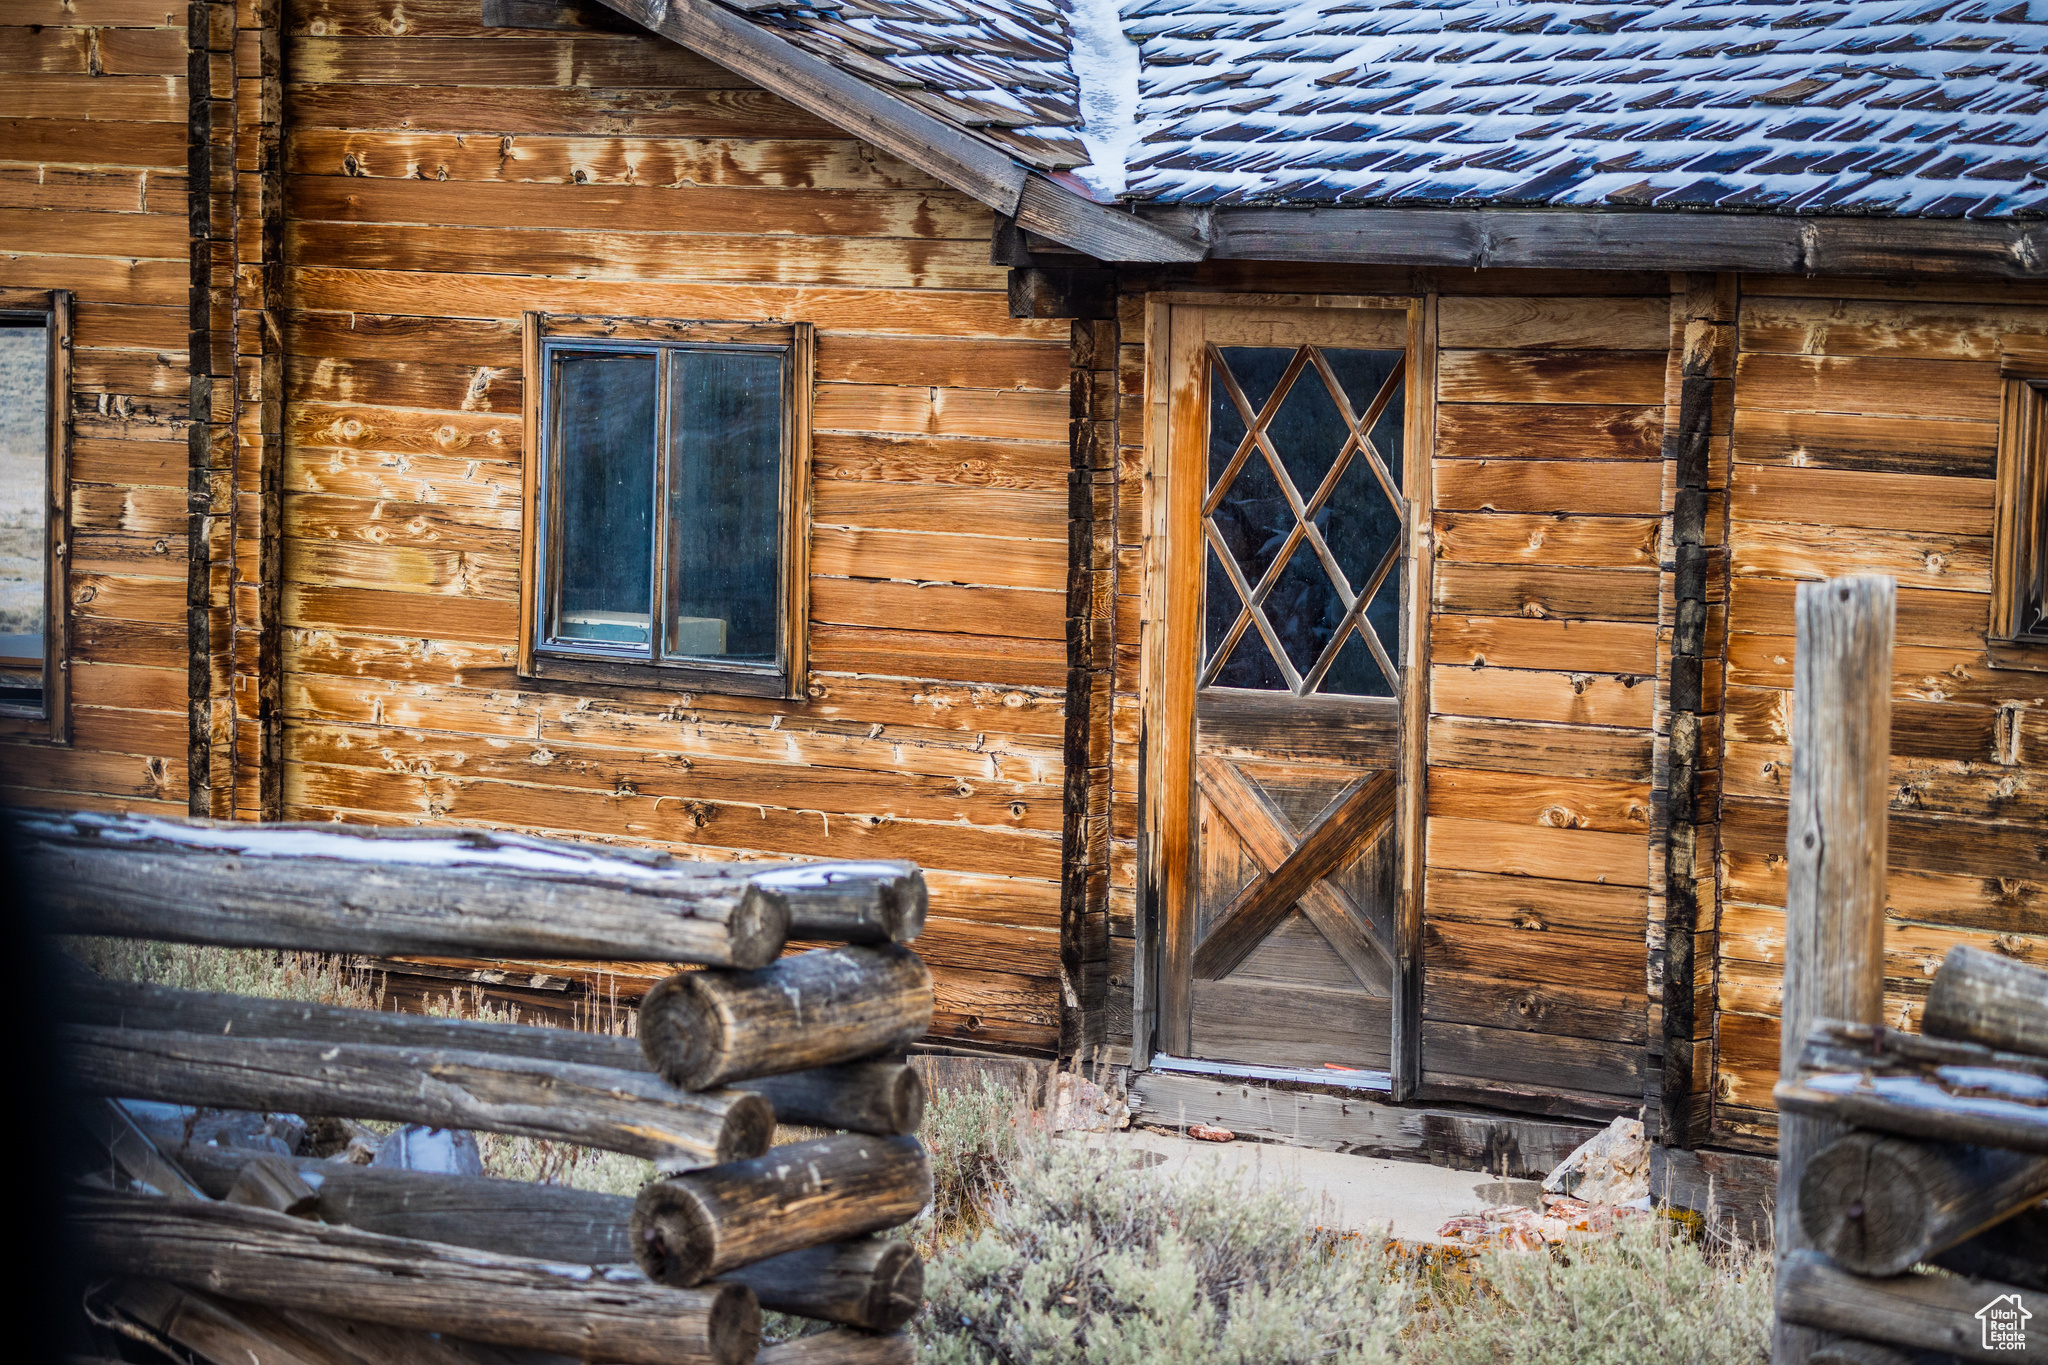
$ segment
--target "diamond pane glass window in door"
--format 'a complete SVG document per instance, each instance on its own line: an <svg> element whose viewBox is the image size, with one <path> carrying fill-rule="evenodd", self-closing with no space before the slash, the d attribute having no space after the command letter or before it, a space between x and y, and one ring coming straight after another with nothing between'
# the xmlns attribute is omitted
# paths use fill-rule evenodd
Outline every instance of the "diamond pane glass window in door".
<svg viewBox="0 0 2048 1365"><path fill-rule="evenodd" d="M1296 348L1208 346L1209 420L1208 478L1201 519L1206 552L1202 686L1362 696L1396 694L1399 609L1398 563L1407 503L1402 491L1404 352L1303 346Z"/></svg>

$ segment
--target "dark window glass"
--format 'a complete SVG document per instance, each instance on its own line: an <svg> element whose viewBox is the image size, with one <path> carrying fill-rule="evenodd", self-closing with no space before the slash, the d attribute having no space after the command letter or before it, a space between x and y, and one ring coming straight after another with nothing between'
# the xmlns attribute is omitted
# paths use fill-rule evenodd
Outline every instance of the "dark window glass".
<svg viewBox="0 0 2048 1365"><path fill-rule="evenodd" d="M1204 680L1210 686L1377 696L1393 695L1398 680L1387 665L1398 651L1399 581L1391 566L1400 544L1403 423L1399 352L1230 346L1211 374ZM1332 386L1356 417L1368 416L1376 400L1385 400L1368 433L1378 465L1358 445ZM1255 419L1277 392L1279 400L1261 429L1266 441L1246 443L1250 425L1229 385L1233 379ZM1230 582L1234 569L1245 591Z"/></svg>
<svg viewBox="0 0 2048 1365"><path fill-rule="evenodd" d="M555 366L556 408L554 460L558 523L555 539L558 611L554 639L646 648L650 640L652 547L658 355L654 354L585 354L557 354Z"/></svg>
<svg viewBox="0 0 2048 1365"><path fill-rule="evenodd" d="M49 433L49 330L42 318L0 317L0 703L39 708L42 704L45 624L48 608L46 590Z"/></svg>
<svg viewBox="0 0 2048 1365"><path fill-rule="evenodd" d="M716 657L749 662L775 662L779 656L780 472L783 449L783 363L781 353L694 350L674 352L671 361L666 653L678 657Z"/></svg>
<svg viewBox="0 0 2048 1365"><path fill-rule="evenodd" d="M2030 448L2032 467L2023 483L2032 505L2020 519L2021 534L2026 535L2030 526L2030 543L2023 551L2022 571L2016 584L2021 595L2015 617L2016 635L2035 642L2048 643L2048 403L2038 385L2032 398L2036 422Z"/></svg>
<svg viewBox="0 0 2048 1365"><path fill-rule="evenodd" d="M551 407L548 504L554 519L543 549L553 596L542 640L549 653L653 664L732 665L759 675L783 664L783 510L789 351L742 345L561 343L547 346Z"/></svg>

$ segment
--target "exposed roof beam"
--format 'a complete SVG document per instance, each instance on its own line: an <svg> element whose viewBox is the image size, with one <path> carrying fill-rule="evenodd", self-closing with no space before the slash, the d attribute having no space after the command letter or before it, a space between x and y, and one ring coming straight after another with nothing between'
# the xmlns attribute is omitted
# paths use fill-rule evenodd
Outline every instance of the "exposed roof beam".
<svg viewBox="0 0 2048 1365"><path fill-rule="evenodd" d="M1798 274L1888 275L1931 272L2017 279L2048 279L2048 222L1859 217L1819 218L1756 214L1617 211L1357 208L1261 208L1167 209L1146 210L1148 220L1207 242L1209 258L1463 267L1690 270L1737 270Z"/></svg>
<svg viewBox="0 0 2048 1365"><path fill-rule="evenodd" d="M928 173L1002 213L1015 213L1028 171L1004 153L959 128L845 72L819 56L799 49L709 0L601 0L609 8L755 82L818 117Z"/></svg>

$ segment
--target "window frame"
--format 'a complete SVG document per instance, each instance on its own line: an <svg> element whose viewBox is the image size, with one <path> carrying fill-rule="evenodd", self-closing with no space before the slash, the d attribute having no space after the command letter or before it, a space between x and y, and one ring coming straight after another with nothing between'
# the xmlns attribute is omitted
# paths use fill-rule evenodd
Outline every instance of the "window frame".
<svg viewBox="0 0 2048 1365"><path fill-rule="evenodd" d="M2048 671L2048 356L2018 362L2009 355L2003 368L2004 384L1997 463L1988 659L1994 667ZM2023 621L2030 611L2037 617L2034 627L2028 630Z"/></svg>
<svg viewBox="0 0 2048 1365"><path fill-rule="evenodd" d="M73 298L71 291L0 289L0 317L40 315L48 337L45 454L45 501L43 645L43 699L39 708L0 701L0 737L68 746L70 738L68 607L69 495L71 430L70 386Z"/></svg>
<svg viewBox="0 0 2048 1365"><path fill-rule="evenodd" d="M811 403L814 380L815 330L807 323L741 322L551 315L537 312L524 315L524 432L519 674L528 679L802 700L808 683ZM778 660L772 664L626 658L599 645L564 646L545 637L559 588L551 548L559 543L557 494L553 356L562 351L638 353L716 348L785 353L782 456L777 499L779 525ZM667 516L655 517L651 652L658 655L666 593L665 550ZM657 390L657 488L667 488L668 365L661 362Z"/></svg>

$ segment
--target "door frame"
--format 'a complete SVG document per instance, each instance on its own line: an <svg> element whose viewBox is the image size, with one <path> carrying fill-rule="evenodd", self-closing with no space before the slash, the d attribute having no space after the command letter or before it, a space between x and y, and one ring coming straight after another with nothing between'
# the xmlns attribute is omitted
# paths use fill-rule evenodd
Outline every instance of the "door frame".
<svg viewBox="0 0 2048 1365"><path fill-rule="evenodd" d="M1135 1071L1150 1067L1155 1052L1186 1055L1187 965L1193 910L1192 874L1197 815L1193 779L1195 699L1192 668L1169 668L1166 642L1196 638L1201 585L1169 577L1167 551L1174 538L1200 534L1190 516L1201 500L1174 497L1181 483L1204 480L1203 467L1176 468L1170 437L1174 412L1172 325L1175 309L1229 307L1399 310L1407 314L1403 489L1409 503L1401 587L1405 604L1398 647L1402 736L1395 823L1399 846L1391 1073L1374 1089L1390 1089L1395 1100L1411 1098L1420 1084L1428 645L1433 556L1431 459L1435 443L1437 295L1162 292L1145 296L1145 479L1147 492L1141 584L1139 834L1131 1064ZM1185 1064L1219 1073L1247 1070L1197 1062ZM1202 420L1197 408L1183 419Z"/></svg>

